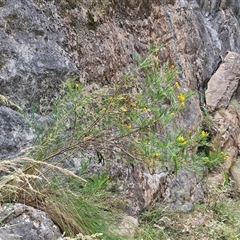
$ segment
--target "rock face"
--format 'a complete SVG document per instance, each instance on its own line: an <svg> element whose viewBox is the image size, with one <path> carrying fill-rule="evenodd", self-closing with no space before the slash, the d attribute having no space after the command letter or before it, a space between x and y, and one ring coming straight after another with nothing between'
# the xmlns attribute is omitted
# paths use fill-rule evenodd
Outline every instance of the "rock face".
<svg viewBox="0 0 240 240"><path fill-rule="evenodd" d="M211 3L207 0L175 1L168 1L160 3L156 1L137 1L133 2L125 1L113 1L108 5L100 5L100 10L87 1L79 3L75 1L68 1L58 4L51 1L37 1L29 0L24 2L6 0L1 2L1 47L0 51L1 55L0 82L1 93L17 103L27 107L34 104L46 107L58 93L62 82L70 75L78 74L80 81L90 83L94 82L103 85L119 80L123 73L127 71L134 63L133 56L135 52L145 55L151 43L166 44L159 57L162 62L168 61L181 69L180 81L183 86L201 92L205 81L210 78L225 55L227 51L239 52L240 47L239 16L239 1L224 1L216 0ZM200 112L198 98L192 102L194 114L191 121L187 126L198 125Z"/></svg>
<svg viewBox="0 0 240 240"><path fill-rule="evenodd" d="M240 188L240 173L239 169L240 163L239 155L240 141L240 109L238 100L233 99L226 109L220 109L213 114L213 129L214 135L212 141L213 145L216 149L220 147L222 151L226 153L228 157L227 157L223 166L225 172L229 173L230 177L236 182L236 187ZM226 96L222 96L223 99Z"/></svg>
<svg viewBox="0 0 240 240"><path fill-rule="evenodd" d="M58 94L61 83L76 72L76 68L70 57L61 46L67 37L62 30L62 25L57 13L51 12L51 9L43 9L32 1L5 0L0 2L0 83L1 94L8 98L17 104L29 110L30 106L39 108L39 104L43 107L47 107Z"/></svg>
<svg viewBox="0 0 240 240"><path fill-rule="evenodd" d="M240 55L236 53L232 52L228 52L228 53L224 59L223 62L215 73L211 78L209 82L208 83L208 87L206 93L206 105L209 110L212 111L222 108L224 108L228 107L229 103L237 89L239 85L240 77Z"/></svg>
<svg viewBox="0 0 240 240"><path fill-rule="evenodd" d="M215 148L219 148L220 147L222 151L227 153L228 157L225 162L224 167L226 172L229 172L233 180L235 181L238 188L240 187L240 179L239 170L240 162L239 158L240 136L240 117L239 92L240 70L239 63L240 65L240 54L233 52L228 52L222 63L217 70L208 83L208 87L206 93L206 106L209 111L213 112L213 129L215 133L213 137L212 142Z"/></svg>
<svg viewBox="0 0 240 240"><path fill-rule="evenodd" d="M205 0L177 1L133 1L112 1L108 5L101 2L95 1L95 5L88 1L71 1L59 2L39 0L14 1L5 0L0 3L0 15L1 19L0 34L1 38L0 51L1 58L0 65L0 84L1 94L28 110L31 105L42 111L47 110L55 97L61 94L62 83L69 77L77 74L81 83L104 85L120 81L122 74L129 70L135 63L133 56L136 52L144 57L152 43L166 45L158 55L161 62L167 61L171 64L178 66L181 71L179 78L182 87L197 91L199 96L195 96L187 105L183 118L179 123L179 128L193 128L201 124L202 118L200 107L203 102L204 91L206 83L216 70L228 51L240 52L239 11L239 1L226 1L216 0L212 2Z"/></svg>
<svg viewBox="0 0 240 240"><path fill-rule="evenodd" d="M15 240L19 239L30 240L56 240L60 238L62 234L59 229L48 217L44 212L35 209L29 206L24 205L19 203L17 204L13 204L5 205L1 206L0 211L0 217L1 221L0 228L1 229L0 234L0 239L7 240Z"/></svg>
<svg viewBox="0 0 240 240"><path fill-rule="evenodd" d="M239 151L240 128L239 115L239 110L236 109L234 105L229 105L227 109L222 109L218 111L214 114L214 124L213 128L215 132L215 135L213 141L212 141L215 146L221 147L222 150L228 152L228 155L235 160L238 155Z"/></svg>
<svg viewBox="0 0 240 240"><path fill-rule="evenodd" d="M27 125L24 118L17 112L12 109L5 106L0 106L0 159L9 158L16 156L25 148L30 145L32 138L33 140L33 135L31 131Z"/></svg>
<svg viewBox="0 0 240 240"><path fill-rule="evenodd" d="M60 95L62 90L62 84L67 78L77 75L79 82L83 82L89 85L94 84L102 86L120 81L122 74L131 69L135 64L134 56L135 52L144 57L152 43L165 45L159 55L160 62L168 62L181 70L178 80L182 88L196 91L196 96L186 104L186 110L178 124L178 128L193 129L201 124L202 116L200 105L204 105L204 94L207 83L210 78L206 98L207 107L212 111L219 110L214 115L215 142L221 145L222 149L230 154L230 165L237 160L239 153L240 140L239 109L239 90L238 86L239 78L240 32L240 0L180 0L167 0L163 1L153 0L120 1L112 0L107 6L101 1L84 1L0 0L0 94L6 97L27 111L32 105L41 111L46 111L54 98ZM132 212L136 214L156 199L166 201L170 206L187 212L191 210L193 202L203 200L203 190L198 178L185 172L180 172L179 176L175 178L164 173L151 174L139 165L124 185L132 207ZM22 148L28 144L30 135L22 117L15 110L2 106L0 110L0 158L16 156ZM229 104L234 95L236 104ZM45 237L38 239L55 239ZM4 239L11 239L4 236L0 236Z"/></svg>
<svg viewBox="0 0 240 240"><path fill-rule="evenodd" d="M227 51L239 52L240 46L239 13L239 2L217 0L210 4L209 0L173 1L144 1L140 0L134 1L111 1L110 5L105 5L100 2L95 7L88 1L75 2L71 1L56 3L49 1L17 1L3 0L0 6L1 26L0 30L1 40L1 54L0 81L1 93L17 103L27 107L32 103L42 106L47 106L58 93L61 83L71 74L78 74L80 80L89 84L93 82L104 85L119 80L122 74L134 64L133 56L136 51L141 55L145 55L151 43L166 44L159 56L161 62L167 61L181 69L180 81L183 86L201 92L203 88L203 84L206 79L210 78L225 55ZM193 110L192 121L187 125L199 124L199 117L194 118L196 113L200 114L199 103L197 97L193 102Z"/></svg>
<svg viewBox="0 0 240 240"><path fill-rule="evenodd" d="M163 172L151 173L142 165L140 164L134 167L124 165L121 174L119 170L118 185L119 195L125 203L128 214L134 216L138 216L141 211L147 207L153 202L162 204L166 207L184 212L188 212L192 211L194 207L194 203L200 203L204 201L205 190L202 184L200 177L196 174L185 171L179 171L177 176L168 172Z"/></svg>
<svg viewBox="0 0 240 240"><path fill-rule="evenodd" d="M225 4L224 7L220 0L216 0L214 4L209 5L209 1L161 1L141 1L139 0L134 2L126 1L119 2L114 0L109 6L105 7L105 14L98 16L95 11L90 9L83 5L79 9L67 10L69 22L78 21L77 25L69 30L69 40L68 49L72 48L74 50L74 57L78 65L82 79L88 82L94 81L108 83L117 80L123 71L134 63L133 56L134 52L144 55L152 42L166 45L159 58L163 62L167 61L177 66L182 70L181 81L183 85L195 90L199 89L205 80L211 77L218 65L225 56L227 51L233 51L238 52L240 48L238 11L233 10L231 4ZM237 0L234 4L239 9L239 3ZM97 71L94 71L90 66L96 66ZM91 21L93 28L89 30L89 25ZM89 15L85 14L89 10ZM78 11L78 14L72 14Z"/></svg>
<svg viewBox="0 0 240 240"><path fill-rule="evenodd" d="M164 202L169 204L170 208L179 210L186 213L192 211L194 207L193 203L202 203L204 200L204 194L205 194L203 186L200 177L196 174L185 171L180 171L177 177L175 176L169 176L167 179L167 188L164 195Z"/></svg>

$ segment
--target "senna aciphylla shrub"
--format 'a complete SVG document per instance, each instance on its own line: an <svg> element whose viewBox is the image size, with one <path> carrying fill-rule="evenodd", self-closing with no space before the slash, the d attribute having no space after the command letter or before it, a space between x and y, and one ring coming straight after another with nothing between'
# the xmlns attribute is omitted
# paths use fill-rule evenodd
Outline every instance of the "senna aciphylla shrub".
<svg viewBox="0 0 240 240"><path fill-rule="evenodd" d="M212 169L223 160L229 158L226 154L219 151L211 152L211 146L209 142L209 133L197 128L194 135L185 130L179 131L173 129L173 125L168 126L172 121L184 113L185 108L192 93L184 90L180 83L176 81L176 77L179 72L178 68L167 64L159 65L158 53L162 47L152 47L145 60L136 55L138 66L129 73L122 77L121 81L106 87L96 89L89 91L74 78L66 83L66 94L55 102L48 122L43 126L37 126L33 124L37 136L35 144L29 151L29 157L25 156L10 162L2 161L2 171L8 174L1 179L0 190L0 198L2 202L11 201L34 205L45 210L67 235L72 236L80 232L86 235L93 234L97 232L103 233L106 239L121 239L118 237L114 238L109 230L112 212L106 210L106 203L107 193L102 194L100 190L108 180L108 176L91 176L91 181L87 181L80 176L75 175L57 164L78 155L88 158L93 152L113 161L118 155L122 159L132 163L141 162L150 167L165 166L173 170L176 174L181 167L195 168L201 170L205 167ZM87 163L83 162L81 174L87 169Z"/></svg>
<svg viewBox="0 0 240 240"><path fill-rule="evenodd" d="M38 140L40 148L36 151L36 157L42 160L48 159L59 154L68 152L72 154L79 151L83 154L89 151L97 151L106 157L113 154L120 155L122 159L133 162L141 161L151 167L158 166L167 166L172 168L176 173L181 166L191 166L193 163L199 167L206 166L211 166L223 160L220 156L212 162L207 151L197 153L194 157L189 154L189 149L197 148L201 146L205 149L209 146L208 139L208 133L200 130L197 130L194 136L188 136L184 131L176 132L167 132L165 127L174 119L178 118L183 112L187 103L187 99L191 97L193 93L185 90L181 87L180 83L176 81L176 77L179 73L178 67L170 66L166 63L159 67L158 53L162 47L151 47L146 59L142 60L140 56L136 55L136 60L139 66L121 78L121 81L110 86L87 91L85 87L74 79L70 80L66 84L68 90L65 96L58 100L55 104L53 110L53 124L45 131L40 131Z"/></svg>

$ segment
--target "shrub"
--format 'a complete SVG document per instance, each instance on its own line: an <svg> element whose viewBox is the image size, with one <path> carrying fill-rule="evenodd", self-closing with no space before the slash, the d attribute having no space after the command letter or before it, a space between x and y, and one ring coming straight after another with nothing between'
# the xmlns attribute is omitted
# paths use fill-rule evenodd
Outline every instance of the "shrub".
<svg viewBox="0 0 240 240"><path fill-rule="evenodd" d="M180 83L176 81L176 77L179 72L178 68L167 63L159 67L158 53L162 48L152 46L146 59L142 60L140 56L136 55L138 67L122 78L120 82L103 88L99 88L89 91L74 78L66 83L66 94L56 101L52 109L51 120L48 124L36 126L34 116L30 121L35 129L36 139L34 146L30 149L27 156L10 161L1 161L2 169L5 175L1 178L1 201L19 201L45 210L60 227L65 232L70 236L80 233L86 234L103 233L106 239L119 239L111 228L114 217L113 210L106 206L109 194L104 188L109 179L106 174L91 176L91 181L86 181L83 177L84 172L87 168L83 161L96 152L102 158L113 159L113 156L119 156L123 160L133 163L141 163L151 168L167 166L177 174L179 168L195 166L201 170L206 166L211 169L225 157L219 154L216 162L215 156L205 151L205 147L209 145L207 132L197 129L193 137L185 131L166 130L168 125L182 114L189 98L194 94L183 89ZM74 157L80 158L82 166L79 176L63 168L63 163ZM202 152L197 153L198 146L204 147Z"/></svg>

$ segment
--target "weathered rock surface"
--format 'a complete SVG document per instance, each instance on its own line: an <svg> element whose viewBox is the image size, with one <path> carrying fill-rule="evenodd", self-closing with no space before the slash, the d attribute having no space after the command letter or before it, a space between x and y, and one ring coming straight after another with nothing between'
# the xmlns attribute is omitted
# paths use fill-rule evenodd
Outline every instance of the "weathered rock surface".
<svg viewBox="0 0 240 240"><path fill-rule="evenodd" d="M61 232L59 228L52 222L44 212L22 204L16 203L18 204L5 204L0 207L0 239L5 240L15 240L19 239L30 240L55 240L61 237Z"/></svg>
<svg viewBox="0 0 240 240"><path fill-rule="evenodd" d="M236 187L238 190L239 192L240 188L240 158L238 157L232 165L230 169L231 178L235 181L236 185Z"/></svg>
<svg viewBox="0 0 240 240"><path fill-rule="evenodd" d="M76 72L76 68L70 57L61 46L67 38L62 29L63 25L60 20L57 12L52 12L50 8L43 9L32 1L5 0L0 2L0 88L1 94L13 101L16 104L29 110L30 106L35 106L38 110L39 106L49 107L54 98L59 94L61 83Z"/></svg>
<svg viewBox="0 0 240 240"><path fill-rule="evenodd" d="M167 180L167 188L164 195L164 202L168 204L169 204L170 208L179 210L186 213L192 211L194 207L194 203L202 203L204 200L204 188L201 180L199 176L196 174L186 171L180 171L177 176L169 176Z"/></svg>
<svg viewBox="0 0 240 240"><path fill-rule="evenodd" d="M118 181L120 179L119 186L119 194L121 198L125 199L126 207L128 213L134 216L138 216L139 213L146 208L153 202L164 203L164 205L172 209L175 209L184 212L188 212L192 211L195 203L199 203L203 202L204 198L205 190L200 178L197 174L185 171L179 171L178 175L176 176L172 174L162 172L156 173L151 174L144 166L140 165L133 167L125 165L123 172L119 173Z"/></svg>
<svg viewBox="0 0 240 240"><path fill-rule="evenodd" d="M5 96L24 109L28 109L32 104L44 111L52 103L54 98L61 94L62 84L69 76L78 75L81 83L105 85L120 81L122 74L136 64L133 57L135 52L145 57L151 43L166 44L159 54L160 63L167 61L181 69L179 80L181 87L197 91L199 95L187 103L186 110L179 124L179 128L192 129L201 124L202 118L200 107L206 83L213 75L228 51L235 52L232 56L240 53L240 0L226 0L184 0L180 1L172 0L161 1L153 0L120 1L112 0L110 4L106 6L102 5L103 14L99 13L97 9L92 6L92 1L0 0L0 94ZM132 213L136 214L156 199L160 201L165 200L171 207L190 212L195 201L202 201L203 195L203 190L197 177L185 172L180 172L177 178L164 173L150 174L142 166L137 166L134 171L130 170L122 189L128 195ZM229 80L224 90L220 92L221 96L215 96L217 106L213 99L209 105L213 111L222 107L226 108L224 115L220 112L215 115L216 127L216 141L231 155L231 159L236 158L239 153L239 117L235 110L228 106L231 98L237 90L237 79L239 69L228 55L224 60L225 68L223 64L219 69L225 71L229 65L234 75L232 81L223 74L220 78ZM0 122L1 158L15 156L29 141L28 130L21 115L5 107L1 107ZM211 97L210 88L206 97ZM4 234L3 239L9 239ZM118 168L124 168L123 164ZM14 216L13 220L18 218Z"/></svg>
<svg viewBox="0 0 240 240"><path fill-rule="evenodd" d="M214 116L214 123L213 130L215 131L215 135L212 141L214 146L217 147L215 148L220 147L223 151L227 152L230 157L230 159L236 159L239 153L240 128L240 124L239 120L240 114L233 105L229 105L228 109L223 109L216 112ZM227 164L229 169L230 168L230 164Z"/></svg>
<svg viewBox="0 0 240 240"><path fill-rule="evenodd" d="M236 99L231 105L229 105L227 109L222 109L216 112L214 116L214 120L213 129L215 133L213 140L213 144L216 148L220 147L222 151L226 153L228 156L225 161L223 165L224 171L229 173L231 178L236 182L236 186L240 189L240 173L239 169L240 163L239 155L240 143L240 111L239 104Z"/></svg>
<svg viewBox="0 0 240 240"><path fill-rule="evenodd" d="M229 52L223 62L219 68L210 80L208 84L208 88L206 92L206 106L209 110L213 112L213 127L212 125L213 134L212 138L213 148L220 149L227 154L228 157L225 159L225 163L223 165L224 171L229 173L232 179L236 182L236 186L240 188L240 173L239 169L240 163L239 157L240 151L240 105L239 92L240 70L239 66L240 62L240 55L236 53Z"/></svg>
<svg viewBox="0 0 240 240"><path fill-rule="evenodd" d="M28 107L31 103L47 106L58 93L62 81L66 80L70 73L78 73L80 81L90 83L94 82L103 85L119 80L122 74L134 64L133 55L136 51L141 55L145 55L151 43L167 44L159 56L161 62L169 61L169 63L178 66L182 71L180 79L182 85L191 89L202 91L204 81L210 78L225 55L227 51L239 52L240 46L239 17L239 1L223 1L217 0L210 4L207 0L175 1L168 1L159 3L158 1L137 1L133 2L125 1L121 2L115 1L106 6L102 5L102 14L87 1L79 2L68 1L59 3L29 0L24 2L7 0L1 2L1 58L0 85L2 94L8 96L17 103ZM197 97L193 102L193 116L200 114L199 104ZM187 127L199 124L199 118L195 117Z"/></svg>
<svg viewBox="0 0 240 240"><path fill-rule="evenodd" d="M5 106L0 106L0 159L9 158L16 156L25 148L30 145L30 144L33 139L33 134L27 125L24 118L17 112L12 109Z"/></svg>
<svg viewBox="0 0 240 240"><path fill-rule="evenodd" d="M206 94L206 107L211 111L217 110L221 108L225 108L228 107L229 103L237 89L239 85L240 77L240 55L234 52L228 52L222 63L218 69L211 78L209 82L208 83L208 87L205 94Z"/></svg>
<svg viewBox="0 0 240 240"><path fill-rule="evenodd" d="M141 165L136 166L136 167L129 169L127 182L125 181L122 188L121 195L125 195L124 198L128 199L129 211L131 215L137 215L151 203L157 198L162 200L165 192L167 188L167 174L163 172L161 173L151 174Z"/></svg>

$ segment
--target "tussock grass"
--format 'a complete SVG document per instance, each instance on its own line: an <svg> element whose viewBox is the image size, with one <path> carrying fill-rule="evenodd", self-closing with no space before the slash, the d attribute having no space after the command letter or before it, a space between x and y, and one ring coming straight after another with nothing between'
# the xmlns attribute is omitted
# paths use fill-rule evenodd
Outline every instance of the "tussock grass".
<svg viewBox="0 0 240 240"><path fill-rule="evenodd" d="M111 228L111 222L116 222L116 214L106 206L106 201L108 194L105 190L103 196L100 199L100 187L95 188L93 182L89 183L84 179L68 170L47 162L37 161L33 159L25 157L20 157L10 160L4 160L0 162L0 168L2 171L2 176L0 182L1 202L19 202L39 209L45 211L56 224L69 236L74 236L79 233L86 234L93 234L97 232L103 233L106 239L121 239L116 237L114 232ZM31 168L31 174L28 173Z"/></svg>

